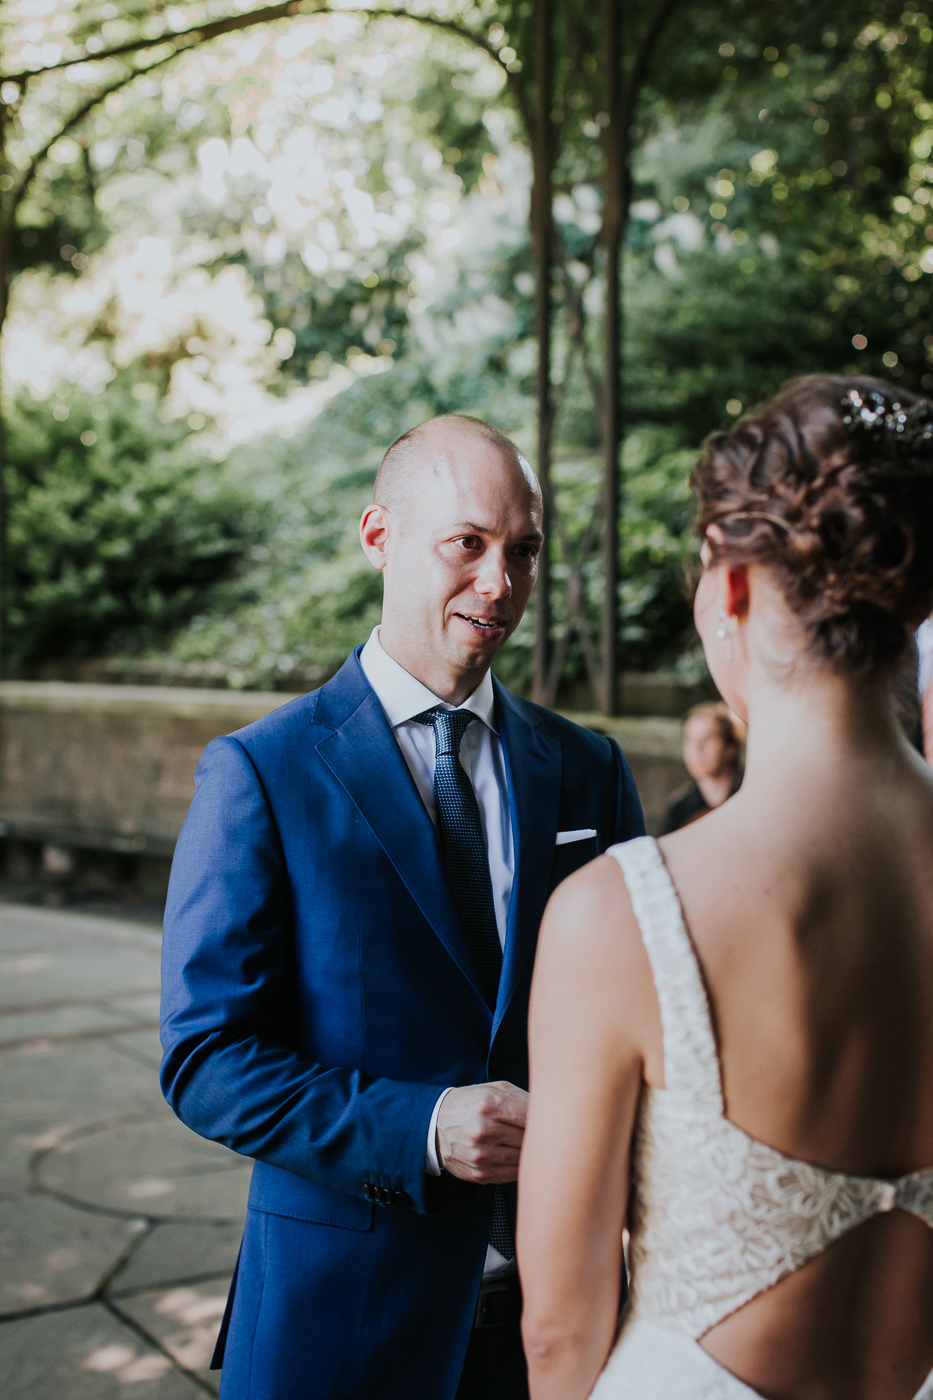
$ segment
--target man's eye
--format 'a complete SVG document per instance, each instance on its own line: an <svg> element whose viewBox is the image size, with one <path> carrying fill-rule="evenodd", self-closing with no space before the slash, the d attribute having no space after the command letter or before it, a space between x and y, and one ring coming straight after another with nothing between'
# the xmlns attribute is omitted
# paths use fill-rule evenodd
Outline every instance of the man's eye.
<svg viewBox="0 0 933 1400"><path fill-rule="evenodd" d="M533 545L521 545L516 547L514 552L520 557L524 558L535 557L537 551Z"/></svg>
<svg viewBox="0 0 933 1400"><path fill-rule="evenodd" d="M480 542L477 536L467 536L461 538L457 541L464 549L473 550L480 547Z"/></svg>

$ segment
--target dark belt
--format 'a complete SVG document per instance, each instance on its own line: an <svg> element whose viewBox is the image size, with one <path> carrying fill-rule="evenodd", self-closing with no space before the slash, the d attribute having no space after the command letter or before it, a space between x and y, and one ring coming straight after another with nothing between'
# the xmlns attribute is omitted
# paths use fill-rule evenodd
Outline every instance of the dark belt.
<svg viewBox="0 0 933 1400"><path fill-rule="evenodd" d="M474 1321L474 1328L479 1329L503 1326L509 1324L518 1324L522 1310L522 1295L519 1277L516 1273L502 1278L481 1283Z"/></svg>

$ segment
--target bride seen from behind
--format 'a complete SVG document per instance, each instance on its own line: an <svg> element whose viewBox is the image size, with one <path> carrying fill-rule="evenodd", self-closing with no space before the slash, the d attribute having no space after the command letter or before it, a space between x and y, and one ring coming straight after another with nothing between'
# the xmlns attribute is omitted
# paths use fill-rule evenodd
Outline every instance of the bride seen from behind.
<svg viewBox="0 0 933 1400"><path fill-rule="evenodd" d="M933 773L901 736L891 696L915 626L933 609L933 405L880 381L813 375L793 383L755 415L710 440L693 476L704 565L695 600L696 622L714 679L731 708L748 724L746 773L740 792L708 816L657 844L645 837L616 848L561 884L548 905L540 937L531 1004L531 1098L520 1171L518 1255L525 1299L523 1326L533 1400L876 1400L933 1400ZM623 1228L631 1230L632 1293L618 1329Z"/></svg>

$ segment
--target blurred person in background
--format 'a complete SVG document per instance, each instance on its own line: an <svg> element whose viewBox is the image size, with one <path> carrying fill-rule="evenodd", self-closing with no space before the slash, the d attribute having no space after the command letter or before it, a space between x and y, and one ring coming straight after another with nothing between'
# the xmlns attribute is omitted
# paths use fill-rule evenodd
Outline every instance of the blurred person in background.
<svg viewBox="0 0 933 1400"><path fill-rule="evenodd" d="M683 760L692 781L675 793L666 813L661 830L662 835L681 829L721 805L738 790L742 780L740 757L742 737L736 720L723 701L702 703L693 707L686 717L683 740Z"/></svg>

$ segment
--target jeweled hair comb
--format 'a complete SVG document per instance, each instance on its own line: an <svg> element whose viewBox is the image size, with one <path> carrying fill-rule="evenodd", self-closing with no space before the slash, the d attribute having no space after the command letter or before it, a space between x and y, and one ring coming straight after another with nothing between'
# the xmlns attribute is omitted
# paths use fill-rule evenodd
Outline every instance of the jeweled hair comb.
<svg viewBox="0 0 933 1400"><path fill-rule="evenodd" d="M844 411L843 422L850 432L863 434L872 439L882 453L890 452L898 455L933 454L933 413L927 401L920 400L908 407L895 400L889 401L880 391L870 391L864 395L853 387L840 402Z"/></svg>

